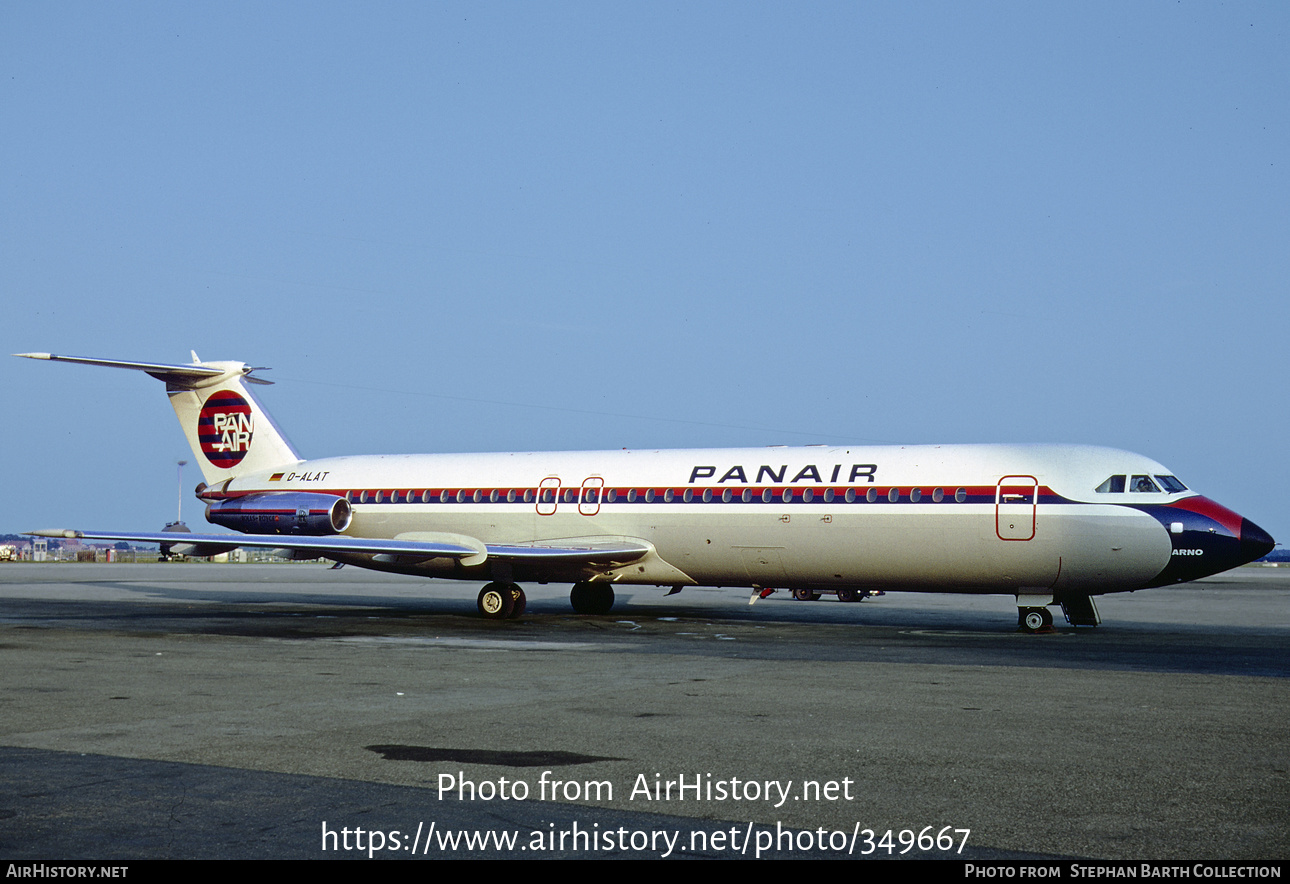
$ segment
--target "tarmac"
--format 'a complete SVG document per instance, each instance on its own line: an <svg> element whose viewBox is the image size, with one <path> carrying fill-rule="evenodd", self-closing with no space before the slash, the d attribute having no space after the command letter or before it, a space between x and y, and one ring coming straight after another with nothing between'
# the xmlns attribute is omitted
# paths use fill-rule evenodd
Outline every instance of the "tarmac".
<svg viewBox="0 0 1290 884"><path fill-rule="evenodd" d="M1019 634L1011 597L892 593L856 604L795 601L782 592L749 606L747 590L620 588L614 611L604 616L573 615L566 586L526 586L529 608L517 621L487 622L476 614L477 586L313 565L229 565L0 564L0 858L55 861L168 858L903 857L966 859L1265 860L1290 859L1290 569L1248 567L1191 584L1098 598L1104 625L1094 629L1063 626L1046 635Z"/></svg>

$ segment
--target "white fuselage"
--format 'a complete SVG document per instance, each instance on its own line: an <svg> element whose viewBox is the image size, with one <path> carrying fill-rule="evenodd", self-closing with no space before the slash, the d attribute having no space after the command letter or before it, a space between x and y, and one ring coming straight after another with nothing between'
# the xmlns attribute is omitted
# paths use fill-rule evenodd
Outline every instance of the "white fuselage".
<svg viewBox="0 0 1290 884"><path fill-rule="evenodd" d="M298 491L344 495L354 507L348 536L391 538L427 532L452 532L495 543L619 537L645 540L658 555L603 575L623 583L835 588L839 586L959 592L1012 592L1035 589L1092 594L1144 587L1169 563L1173 545L1160 521L1134 505L1169 504L1193 493L1104 493L1093 490L1110 474L1167 474L1161 464L1128 452L1085 446L927 445L923 446L831 447L344 457L315 460L233 479L225 493ZM453 562L439 560L396 570L460 577ZM542 573L536 578L577 579L579 575Z"/></svg>

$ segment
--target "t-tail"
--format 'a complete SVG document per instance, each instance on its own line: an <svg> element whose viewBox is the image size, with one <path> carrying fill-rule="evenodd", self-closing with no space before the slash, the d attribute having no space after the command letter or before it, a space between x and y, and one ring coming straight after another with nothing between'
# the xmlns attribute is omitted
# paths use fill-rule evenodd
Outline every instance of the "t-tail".
<svg viewBox="0 0 1290 884"><path fill-rule="evenodd" d="M248 388L247 384L269 384L273 382L251 376L257 369L240 362L202 362L194 351L192 364L159 364L35 353L14 354L28 358L139 370L165 382L168 396L208 485L249 473L290 465L302 461L297 452Z"/></svg>

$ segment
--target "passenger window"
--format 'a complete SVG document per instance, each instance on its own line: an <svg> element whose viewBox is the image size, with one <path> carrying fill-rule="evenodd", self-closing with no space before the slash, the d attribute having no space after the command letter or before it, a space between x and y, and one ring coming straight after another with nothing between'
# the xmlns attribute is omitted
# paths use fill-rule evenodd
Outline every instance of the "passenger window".
<svg viewBox="0 0 1290 884"><path fill-rule="evenodd" d="M1113 475L1106 480L1094 490L1098 493L1123 493L1125 490L1125 475Z"/></svg>

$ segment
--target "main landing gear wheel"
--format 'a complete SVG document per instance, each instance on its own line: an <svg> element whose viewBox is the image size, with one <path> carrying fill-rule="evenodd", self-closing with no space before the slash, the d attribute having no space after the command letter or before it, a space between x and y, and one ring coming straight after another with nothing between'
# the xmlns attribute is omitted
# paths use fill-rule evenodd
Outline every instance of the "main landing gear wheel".
<svg viewBox="0 0 1290 884"><path fill-rule="evenodd" d="M1048 607L1033 608L1019 608L1019 625L1022 630L1029 633L1035 633L1051 629L1053 621L1052 613Z"/></svg>
<svg viewBox="0 0 1290 884"><path fill-rule="evenodd" d="M849 603L861 601L864 597L855 590L850 588L837 589L836 595L840 602Z"/></svg>
<svg viewBox="0 0 1290 884"><path fill-rule="evenodd" d="M487 619L505 619L519 616L526 609L526 598L521 588L514 584L494 582L488 584L480 591L477 601L480 614Z"/></svg>
<svg viewBox="0 0 1290 884"><path fill-rule="evenodd" d="M793 596L796 600L803 601L817 601L821 598L820 593L812 591L808 589L794 589Z"/></svg>
<svg viewBox="0 0 1290 884"><path fill-rule="evenodd" d="M613 605L615 598L613 587L606 583L581 582L573 585L570 597L570 601L576 613L583 614L605 614L609 612Z"/></svg>
<svg viewBox="0 0 1290 884"><path fill-rule="evenodd" d="M522 588L514 584L510 584L510 590L512 598L512 605L511 618L517 618L523 615L525 612L527 604L526 596Z"/></svg>

